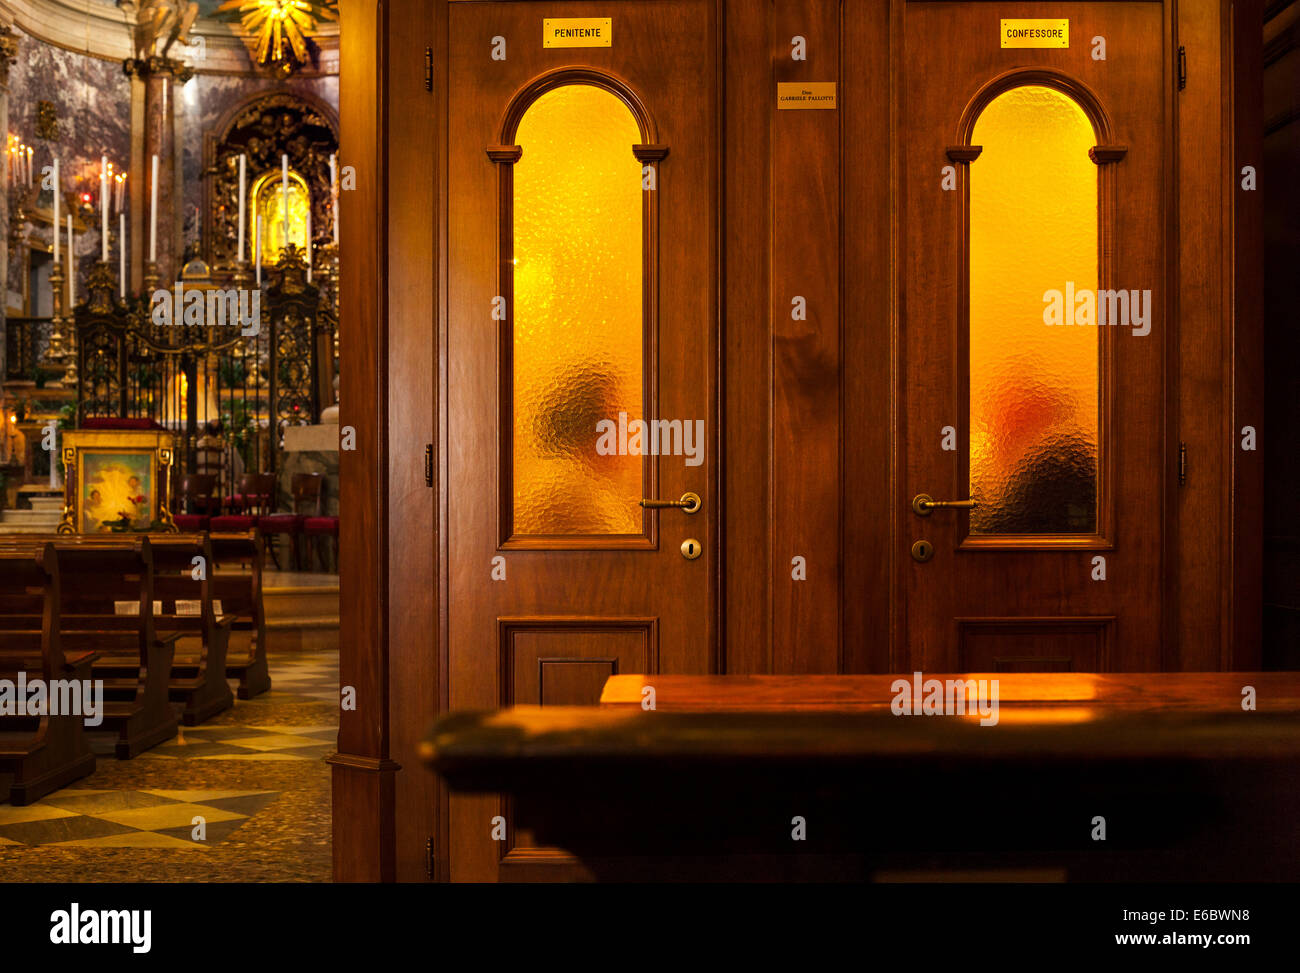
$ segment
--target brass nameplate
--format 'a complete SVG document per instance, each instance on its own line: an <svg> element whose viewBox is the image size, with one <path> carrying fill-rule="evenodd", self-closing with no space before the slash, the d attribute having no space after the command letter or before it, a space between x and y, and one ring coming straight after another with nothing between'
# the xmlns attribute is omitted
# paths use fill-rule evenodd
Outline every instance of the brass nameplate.
<svg viewBox="0 0 1300 973"><path fill-rule="evenodd" d="M819 109L836 109L836 82L778 82L777 101L777 108L798 110Z"/></svg>
<svg viewBox="0 0 1300 973"><path fill-rule="evenodd" d="M543 47L550 48L612 47L612 18L543 18Z"/></svg>
<svg viewBox="0 0 1300 973"><path fill-rule="evenodd" d="M1064 19L1000 19L1001 48L1069 48L1069 20Z"/></svg>

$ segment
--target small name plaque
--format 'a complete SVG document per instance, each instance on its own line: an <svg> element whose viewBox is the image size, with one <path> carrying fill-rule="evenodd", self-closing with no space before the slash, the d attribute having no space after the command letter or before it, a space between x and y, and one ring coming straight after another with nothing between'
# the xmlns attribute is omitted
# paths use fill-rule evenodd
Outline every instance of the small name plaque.
<svg viewBox="0 0 1300 973"><path fill-rule="evenodd" d="M548 48L612 47L612 18L543 18L543 47Z"/></svg>
<svg viewBox="0 0 1300 973"><path fill-rule="evenodd" d="M1063 19L1000 19L1001 48L1069 48L1069 20Z"/></svg>
<svg viewBox="0 0 1300 973"><path fill-rule="evenodd" d="M783 110L836 109L836 82L778 82L777 99L777 109Z"/></svg>

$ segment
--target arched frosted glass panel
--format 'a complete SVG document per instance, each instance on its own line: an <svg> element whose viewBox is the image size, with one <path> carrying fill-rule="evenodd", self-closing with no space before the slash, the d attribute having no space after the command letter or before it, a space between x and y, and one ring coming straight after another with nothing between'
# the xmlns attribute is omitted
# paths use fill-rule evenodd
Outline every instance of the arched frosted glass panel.
<svg viewBox="0 0 1300 973"><path fill-rule="evenodd" d="M517 535L609 535L642 533L642 456L601 454L596 451L599 421L643 418L643 211L640 164L632 147L643 140L636 120L619 97L592 85L570 84L544 93L526 110L515 137L523 152L513 171L514 314L513 321L513 533Z"/></svg>
<svg viewBox="0 0 1300 973"><path fill-rule="evenodd" d="M1062 326L1045 323L1045 293L1058 290L1062 298L1098 288L1098 200L1096 167L1087 154L1096 141L1091 123L1075 100L1054 89L1033 85L1014 88L996 97L980 114L970 142L984 148L970 167L969 277L970 496L980 502L970 515L971 534L1085 534L1097 531L1099 332L1095 322L1074 325L1074 308L1066 305Z"/></svg>

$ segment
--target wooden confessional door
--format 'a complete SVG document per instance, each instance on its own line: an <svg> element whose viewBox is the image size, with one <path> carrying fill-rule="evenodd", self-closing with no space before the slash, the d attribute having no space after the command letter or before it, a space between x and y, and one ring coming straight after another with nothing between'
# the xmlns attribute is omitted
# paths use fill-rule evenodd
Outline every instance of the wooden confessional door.
<svg viewBox="0 0 1300 973"><path fill-rule="evenodd" d="M934 671L1157 670L1161 668L1164 493L1176 462L1164 437L1168 308L1165 272L1169 64L1162 3L908 3L904 4L901 125L903 200L896 216L901 255L903 491L897 500L897 556L904 579L909 666ZM1008 30L1047 30L1052 46L1016 47L1026 36ZM1053 36L1047 20L1068 21L1068 48ZM1035 25L1007 25L1007 19L1034 19Z"/></svg>
<svg viewBox="0 0 1300 973"><path fill-rule="evenodd" d="M448 506L450 710L596 703L608 675L635 672L707 673L714 669L717 529L716 451L716 30L712 5L701 0L450 4L448 175ZM570 860L515 833L507 804L498 797L450 798L451 879L563 876Z"/></svg>

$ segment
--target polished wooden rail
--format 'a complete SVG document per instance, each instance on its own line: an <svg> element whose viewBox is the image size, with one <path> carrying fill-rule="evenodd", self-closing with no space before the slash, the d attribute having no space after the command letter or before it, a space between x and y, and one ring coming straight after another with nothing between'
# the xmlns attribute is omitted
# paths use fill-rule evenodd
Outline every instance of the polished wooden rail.
<svg viewBox="0 0 1300 973"><path fill-rule="evenodd" d="M922 673L923 679L998 680L1000 704L1070 707L1084 705L1107 709L1147 710L1182 709L1241 711L1244 687L1255 687L1255 707L1262 712L1300 711L1300 672L1191 672L1187 673ZM606 681L600 701L603 707L641 707L644 687L653 687L657 710L718 712L735 711L858 711L890 707L898 679L913 680L910 674L777 676L759 675L702 676L629 674L612 676Z"/></svg>
<svg viewBox="0 0 1300 973"><path fill-rule="evenodd" d="M421 755L455 792L505 792L511 796L515 828L528 828L538 842L571 851L595 877L622 879L826 878L860 879L900 873L1044 874L1071 880L1298 879L1300 867L1300 673L1104 674L962 674L999 681L998 722L982 726L980 716L897 716L890 710L893 680L912 676L792 677L622 676L609 680L600 707L529 707L446 715L428 733ZM655 687L656 710L641 710L642 686ZM1254 687L1256 709L1242 708L1245 686ZM807 825L804 839L791 838L796 817Z"/></svg>

